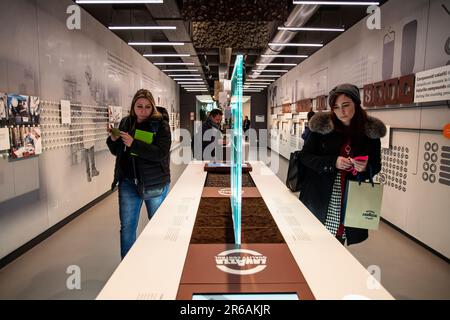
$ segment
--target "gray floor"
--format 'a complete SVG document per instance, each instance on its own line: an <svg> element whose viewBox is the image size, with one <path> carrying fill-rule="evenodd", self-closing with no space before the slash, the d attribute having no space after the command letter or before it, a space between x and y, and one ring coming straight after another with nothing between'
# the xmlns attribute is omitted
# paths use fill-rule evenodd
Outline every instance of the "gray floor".
<svg viewBox="0 0 450 320"><path fill-rule="evenodd" d="M117 192L110 196L64 227L52 236L5 267L0 270L0 299L94 299L119 263L119 230ZM349 247L349 251L365 266L376 265L381 268L381 283L398 299L450 299L450 269L448 264L387 225L382 223L379 231L371 233L369 239L363 243ZM70 265L79 266L81 271L81 290L68 290L66 284L69 275L66 271ZM185 169L185 165L177 166L172 165L172 186ZM277 175L284 182L287 170L287 161L280 157L280 169ZM141 231L146 223L146 215L142 213L139 228Z"/></svg>

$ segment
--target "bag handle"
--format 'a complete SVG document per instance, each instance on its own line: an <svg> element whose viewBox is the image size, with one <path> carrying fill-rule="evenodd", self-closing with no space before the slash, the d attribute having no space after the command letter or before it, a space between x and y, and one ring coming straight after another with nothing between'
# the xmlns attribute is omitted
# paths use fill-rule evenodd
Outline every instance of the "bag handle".
<svg viewBox="0 0 450 320"><path fill-rule="evenodd" d="M375 185L373 179L372 168L370 164L368 164L369 174L369 181L371 184L373 188ZM359 174L357 176L358 184L358 186L359 184L360 186L363 181L362 176Z"/></svg>

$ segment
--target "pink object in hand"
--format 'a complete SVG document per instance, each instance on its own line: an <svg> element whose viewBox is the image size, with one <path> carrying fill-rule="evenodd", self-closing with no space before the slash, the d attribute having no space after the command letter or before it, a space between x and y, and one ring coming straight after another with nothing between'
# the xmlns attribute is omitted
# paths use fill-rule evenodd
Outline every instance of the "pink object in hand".
<svg viewBox="0 0 450 320"><path fill-rule="evenodd" d="M353 159L353 160L358 161L366 161L368 160L368 156L367 155L365 156L358 156L354 158Z"/></svg>
<svg viewBox="0 0 450 320"><path fill-rule="evenodd" d="M365 156L358 156L354 158L353 159L353 160L358 161L366 161L368 160L368 156L367 155ZM357 172L355 168L353 167L350 168L345 171L352 171L350 172L354 175L357 175Z"/></svg>

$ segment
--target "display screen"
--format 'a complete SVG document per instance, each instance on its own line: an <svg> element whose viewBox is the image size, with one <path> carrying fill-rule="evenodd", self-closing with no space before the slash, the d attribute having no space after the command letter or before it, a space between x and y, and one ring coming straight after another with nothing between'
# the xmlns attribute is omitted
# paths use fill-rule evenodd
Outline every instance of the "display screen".
<svg viewBox="0 0 450 320"><path fill-rule="evenodd" d="M228 293L218 294L193 294L192 300L300 300L296 293Z"/></svg>

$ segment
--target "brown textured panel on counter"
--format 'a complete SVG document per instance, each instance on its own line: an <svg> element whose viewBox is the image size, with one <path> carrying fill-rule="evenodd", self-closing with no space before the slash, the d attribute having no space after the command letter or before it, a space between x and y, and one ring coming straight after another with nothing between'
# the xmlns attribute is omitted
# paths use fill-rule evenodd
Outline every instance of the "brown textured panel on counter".
<svg viewBox="0 0 450 320"><path fill-rule="evenodd" d="M240 275L227 273L217 268L217 263L215 258L220 255L225 251L236 249L235 244L191 244L189 247L185 265L180 282L181 284L192 283L229 283L305 283L306 281L301 271L296 264L291 252L286 244L271 244L250 243L241 245L240 249L255 251L268 259L265 262L266 268L259 272L252 274ZM228 264L230 268L242 270L256 267L253 263L240 266ZM240 253L230 254L233 256L248 256L249 253Z"/></svg>
<svg viewBox="0 0 450 320"><path fill-rule="evenodd" d="M206 178L205 187L219 187L223 188L227 187L231 187L230 179L230 174L218 173L208 173ZM255 187L255 185L249 173L243 173L242 176L242 187Z"/></svg>
<svg viewBox="0 0 450 320"><path fill-rule="evenodd" d="M284 239L278 229L276 225L266 228L248 228L244 226L242 232L242 243L285 243Z"/></svg>
<svg viewBox="0 0 450 320"><path fill-rule="evenodd" d="M230 199L226 198L202 198L200 202L196 220L191 239L191 244L224 243L234 243L234 238L232 216L230 203ZM278 228L262 198L243 198L242 205L242 243L283 243L285 242Z"/></svg>

